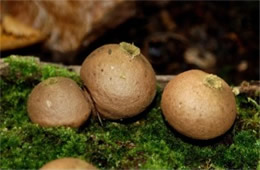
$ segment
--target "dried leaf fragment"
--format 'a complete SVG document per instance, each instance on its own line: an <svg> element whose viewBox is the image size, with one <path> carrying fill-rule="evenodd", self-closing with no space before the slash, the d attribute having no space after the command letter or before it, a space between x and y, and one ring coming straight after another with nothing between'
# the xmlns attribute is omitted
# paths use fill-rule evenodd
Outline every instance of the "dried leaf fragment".
<svg viewBox="0 0 260 170"><path fill-rule="evenodd" d="M2 20L2 22L0 25L0 51L9 50L23 47L28 46L34 44L43 40L46 36L43 34L38 30L24 24L23 24L11 16L5 15Z"/></svg>

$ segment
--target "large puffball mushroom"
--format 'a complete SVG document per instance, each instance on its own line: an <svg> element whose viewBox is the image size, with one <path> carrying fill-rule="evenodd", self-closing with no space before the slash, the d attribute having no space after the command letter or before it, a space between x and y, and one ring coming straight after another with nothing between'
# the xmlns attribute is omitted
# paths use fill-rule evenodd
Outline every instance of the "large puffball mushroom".
<svg viewBox="0 0 260 170"><path fill-rule="evenodd" d="M178 75L169 82L165 88L162 95L161 108L166 119L171 126L183 135L196 139L206 140L220 136L230 129L236 117L236 106L234 94L228 84L222 79L215 75L209 74L199 70L189 70Z"/></svg>
<svg viewBox="0 0 260 170"><path fill-rule="evenodd" d="M80 159L67 157L66 158L62 158L51 161L47 163L42 167L41 166L40 170L66 170L64 169L73 170L97 170L97 168L90 164Z"/></svg>
<svg viewBox="0 0 260 170"><path fill-rule="evenodd" d="M31 121L45 127L61 126L78 127L85 122L88 118L91 112L91 107L89 103L84 96L79 86L72 80L68 78L62 77L52 77L45 80L40 83L34 88L29 96L27 104L27 110Z"/></svg>
<svg viewBox="0 0 260 170"><path fill-rule="evenodd" d="M148 60L140 53L140 49L131 44L123 42L119 44L111 44L105 45L93 51L85 60L82 65L80 72L80 76L91 95L97 110L102 117L109 119L121 119L135 116L145 110L146 107L151 104L156 93L156 80L154 71Z"/></svg>

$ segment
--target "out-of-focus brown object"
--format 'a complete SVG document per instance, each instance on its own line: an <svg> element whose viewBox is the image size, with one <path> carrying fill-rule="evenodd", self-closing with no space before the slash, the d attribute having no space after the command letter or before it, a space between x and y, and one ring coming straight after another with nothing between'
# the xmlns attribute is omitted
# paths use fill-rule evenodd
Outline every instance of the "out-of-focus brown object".
<svg viewBox="0 0 260 170"><path fill-rule="evenodd" d="M259 96L260 92L260 81L253 81L247 82L249 81L244 81L240 84L239 88L239 92L242 93L248 94L250 96Z"/></svg>
<svg viewBox="0 0 260 170"><path fill-rule="evenodd" d="M192 47L191 47L187 49L184 54L185 61L190 64L193 64L205 70L209 70L209 69L214 67L216 63L216 58L214 54L204 49Z"/></svg>
<svg viewBox="0 0 260 170"><path fill-rule="evenodd" d="M44 43L44 47L54 55L54 61L69 61L73 60L73 57L81 46L86 46L107 30L116 26L135 14L135 1L117 0L104 1L68 0L62 0L64 1L57 0L47 1L30 0L26 1L2 1L3 10L3 14L7 14L12 16L19 21L32 27L41 30L42 33L50 35Z"/></svg>
<svg viewBox="0 0 260 170"><path fill-rule="evenodd" d="M0 51L9 50L23 47L31 45L41 41L45 38L45 35L43 34L38 30L24 24L23 24L14 18L10 17L12 16L5 15L4 17L3 15L0 25Z"/></svg>

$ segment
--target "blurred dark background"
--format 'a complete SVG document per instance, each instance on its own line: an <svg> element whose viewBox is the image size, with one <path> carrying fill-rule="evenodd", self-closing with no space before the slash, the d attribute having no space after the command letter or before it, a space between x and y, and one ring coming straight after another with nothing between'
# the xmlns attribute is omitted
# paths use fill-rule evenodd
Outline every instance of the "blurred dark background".
<svg viewBox="0 0 260 170"><path fill-rule="evenodd" d="M25 40L29 41L30 34L15 35L15 31L8 31L3 18L8 15L13 17L16 21L31 27L42 32L45 38L39 40L20 47L1 49L1 57L5 57L11 54L31 55L40 57L42 61L56 62L68 65L80 65L89 53L102 45L110 43L117 43L124 41L132 43L141 48L142 53L147 57L152 64L157 74L177 74L189 69L201 69L211 73L217 74L232 84L238 84L245 80L259 80L259 1L240 1L216 2L198 1L194 2L168 1L125 1L121 0L108 2L106 1L101 1L90 3L92 1L71 1L67 0L66 3L60 1L52 2L41 2L27 3L23 1L17 2L3 1L1 6L3 13L1 17L2 27L5 26L1 35L5 34L20 39L24 36L28 36ZM29 4L35 4L39 9L30 6ZM39 14L42 9L45 11ZM3 45L6 42L0 41Z"/></svg>

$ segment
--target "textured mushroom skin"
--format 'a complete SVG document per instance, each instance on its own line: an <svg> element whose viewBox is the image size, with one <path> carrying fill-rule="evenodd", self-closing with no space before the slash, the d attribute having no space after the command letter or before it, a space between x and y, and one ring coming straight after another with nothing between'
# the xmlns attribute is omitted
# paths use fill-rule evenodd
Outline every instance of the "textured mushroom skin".
<svg viewBox="0 0 260 170"><path fill-rule="evenodd" d="M63 169L77 170L81 169L82 170L98 170L94 166L82 160L76 158L72 158L68 157L66 158L62 158L51 161L43 166L40 170L65 170Z"/></svg>
<svg viewBox="0 0 260 170"><path fill-rule="evenodd" d="M40 83L34 88L29 97L27 105L28 105L27 110L30 118L33 122L41 125L42 126L50 127L57 126L63 126L78 127L87 120L90 114L91 110L91 106L85 98L79 86L72 80L68 78L60 77L52 77Z"/></svg>
<svg viewBox="0 0 260 170"><path fill-rule="evenodd" d="M143 111L152 101L156 93L156 81L155 74L151 65L145 57L141 53L135 56L130 54L117 44L109 44L101 47L92 52L85 60L82 65L80 73L81 78L91 94L97 110L101 115L102 117L110 119L121 119L134 116Z"/></svg>
<svg viewBox="0 0 260 170"><path fill-rule="evenodd" d="M161 107L164 115L169 124L182 134L195 139L211 139L221 135L225 133L232 125L236 117L236 107L235 98L228 84L223 80L217 76L213 76L216 81L214 85L207 84L204 77L210 77L209 74L199 70L191 70L180 74L170 81L165 88L162 96Z"/></svg>

